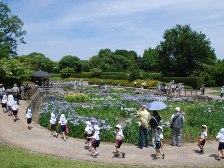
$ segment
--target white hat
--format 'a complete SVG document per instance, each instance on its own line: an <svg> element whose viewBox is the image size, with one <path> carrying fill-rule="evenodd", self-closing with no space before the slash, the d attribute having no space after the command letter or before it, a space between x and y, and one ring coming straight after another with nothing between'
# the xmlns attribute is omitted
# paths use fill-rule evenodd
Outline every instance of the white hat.
<svg viewBox="0 0 224 168"><path fill-rule="evenodd" d="M98 125L95 125L94 128L96 131L99 131L100 129Z"/></svg>
<svg viewBox="0 0 224 168"><path fill-rule="evenodd" d="M180 112L180 107L176 107L175 110L176 112Z"/></svg>
<svg viewBox="0 0 224 168"><path fill-rule="evenodd" d="M55 114L53 113L51 113L51 117L54 118L55 118Z"/></svg>
<svg viewBox="0 0 224 168"><path fill-rule="evenodd" d="M202 125L202 128L206 128L207 130L207 126L206 125Z"/></svg>
<svg viewBox="0 0 224 168"><path fill-rule="evenodd" d="M222 134L224 134L224 128L221 128L219 132Z"/></svg>
<svg viewBox="0 0 224 168"><path fill-rule="evenodd" d="M122 128L121 125L119 125L119 124L114 127L120 129Z"/></svg>
<svg viewBox="0 0 224 168"><path fill-rule="evenodd" d="M162 126L157 126L157 130L158 128L161 129L162 132L163 130Z"/></svg>
<svg viewBox="0 0 224 168"><path fill-rule="evenodd" d="M140 106L143 107L145 107L143 108L147 107L144 103L143 105Z"/></svg>
<svg viewBox="0 0 224 168"><path fill-rule="evenodd" d="M87 126L91 126L92 125L90 121L87 121L85 122Z"/></svg>
<svg viewBox="0 0 224 168"><path fill-rule="evenodd" d="M28 108L27 113L32 113L31 109L29 109Z"/></svg>

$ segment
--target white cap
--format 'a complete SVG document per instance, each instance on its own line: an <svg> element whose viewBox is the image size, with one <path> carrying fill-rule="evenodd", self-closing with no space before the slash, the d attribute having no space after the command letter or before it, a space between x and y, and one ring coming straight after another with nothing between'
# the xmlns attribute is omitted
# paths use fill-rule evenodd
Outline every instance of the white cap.
<svg viewBox="0 0 224 168"><path fill-rule="evenodd" d="M207 130L207 126L206 125L202 125L202 128L206 128Z"/></svg>
<svg viewBox="0 0 224 168"><path fill-rule="evenodd" d="M162 126L157 126L157 130L158 128L161 129L162 132L163 130Z"/></svg>
<svg viewBox="0 0 224 168"><path fill-rule="evenodd" d="M95 125L94 128L96 131L99 131L100 129L98 125Z"/></svg>
<svg viewBox="0 0 224 168"><path fill-rule="evenodd" d="M180 107L176 107L175 110L176 112L180 112Z"/></svg>
<svg viewBox="0 0 224 168"><path fill-rule="evenodd" d="M55 118L55 114L53 113L51 113L51 117L54 118Z"/></svg>
<svg viewBox="0 0 224 168"><path fill-rule="evenodd" d="M86 125L89 126L91 126L91 122L90 121L86 121Z"/></svg>
<svg viewBox="0 0 224 168"><path fill-rule="evenodd" d="M224 134L224 128L221 128L219 132L222 134Z"/></svg>
<svg viewBox="0 0 224 168"><path fill-rule="evenodd" d="M143 108L147 107L144 103L143 105L140 106L143 107L145 107Z"/></svg>
<svg viewBox="0 0 224 168"><path fill-rule="evenodd" d="M32 112L30 108L29 110L28 108L27 113L31 113Z"/></svg>
<svg viewBox="0 0 224 168"><path fill-rule="evenodd" d="M117 128L121 129L122 128L121 125L120 126L119 124L114 127Z"/></svg>

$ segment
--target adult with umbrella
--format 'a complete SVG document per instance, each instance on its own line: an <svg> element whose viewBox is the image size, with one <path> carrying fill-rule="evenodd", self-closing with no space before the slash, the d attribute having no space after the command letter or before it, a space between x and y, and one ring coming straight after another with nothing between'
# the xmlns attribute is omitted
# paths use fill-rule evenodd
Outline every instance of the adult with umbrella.
<svg viewBox="0 0 224 168"><path fill-rule="evenodd" d="M142 149L144 145L146 146L144 147L148 147L149 145L149 140L148 129L149 125L150 113L147 111L146 106L147 105L142 105L141 109L136 113L139 118L140 122L139 120L139 148ZM144 144L143 140L144 141L145 139L145 144Z"/></svg>
<svg viewBox="0 0 224 168"><path fill-rule="evenodd" d="M159 101L156 101L152 102L148 104L147 105L148 110L152 110L153 112L153 113L149 121L149 124L151 128L150 133L152 141L152 142L153 148L155 144L154 141L155 143L156 130L159 125L161 118L159 114L158 115L158 110L161 110L167 107L167 105L163 102Z"/></svg>

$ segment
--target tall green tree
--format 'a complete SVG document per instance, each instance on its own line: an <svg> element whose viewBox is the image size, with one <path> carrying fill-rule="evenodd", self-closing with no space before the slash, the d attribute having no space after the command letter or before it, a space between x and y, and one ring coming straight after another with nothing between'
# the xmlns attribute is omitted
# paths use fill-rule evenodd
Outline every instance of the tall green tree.
<svg viewBox="0 0 224 168"><path fill-rule="evenodd" d="M76 56L66 55L68 56L64 56L58 63L59 69L61 70L67 68L73 68L74 72L81 72L82 68L82 64L81 60L77 57Z"/></svg>
<svg viewBox="0 0 224 168"><path fill-rule="evenodd" d="M207 39L205 34L195 31L188 25L177 25L173 28L169 29L165 31L163 38L164 39L157 48L159 52L158 60L160 69L162 73L166 75L181 76L190 76L194 75L194 72L200 72L203 64L211 65L215 63L216 59L215 55L214 50L211 46L209 39Z"/></svg>
<svg viewBox="0 0 224 168"><path fill-rule="evenodd" d="M0 59L3 58L8 58L16 55L17 45L18 47L19 43L25 43L24 38L24 34L25 36L26 32L22 30L23 24L23 22L18 16L11 14L11 11L7 4L0 2Z"/></svg>
<svg viewBox="0 0 224 168"><path fill-rule="evenodd" d="M158 67L158 51L155 49L149 48L149 49L144 51L141 65L141 68L145 71L157 72L159 68Z"/></svg>

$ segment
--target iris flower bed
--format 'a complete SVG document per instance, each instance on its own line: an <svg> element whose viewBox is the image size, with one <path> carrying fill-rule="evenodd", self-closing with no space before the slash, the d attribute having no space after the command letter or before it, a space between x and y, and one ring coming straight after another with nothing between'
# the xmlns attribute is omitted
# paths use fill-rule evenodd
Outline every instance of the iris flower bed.
<svg viewBox="0 0 224 168"><path fill-rule="evenodd" d="M143 104L149 103L153 101L164 101L168 106L167 108L159 112L162 119L161 124L164 128L165 139L171 139L171 130L169 129L170 119L171 116L174 112L175 107L179 106L184 114L186 121L184 125L184 141L195 141L199 136L202 124L206 124L208 127L208 135L210 139L214 138L220 128L224 127L223 117L224 117L224 100L215 100L203 102L194 102L190 97L173 98L165 96L159 96L145 93L143 94L137 94L133 91L129 91L122 89L118 89L108 88L106 92L100 92L99 88L87 87L81 87L82 96L89 98L82 101L78 101L76 102L63 95L55 94L47 94L43 99L40 112L39 124L45 127L49 127L50 113L55 113L58 120L61 114L65 114L68 121L69 131L70 136L78 138L83 138L84 127L87 120L99 125L101 129L101 134L100 136L102 141L114 142L114 125L119 124L123 125L123 130L125 137L125 142L132 143L137 143L139 134L138 131L138 119L135 115L135 113L140 107ZM58 132L60 132L60 128L58 127Z"/></svg>

